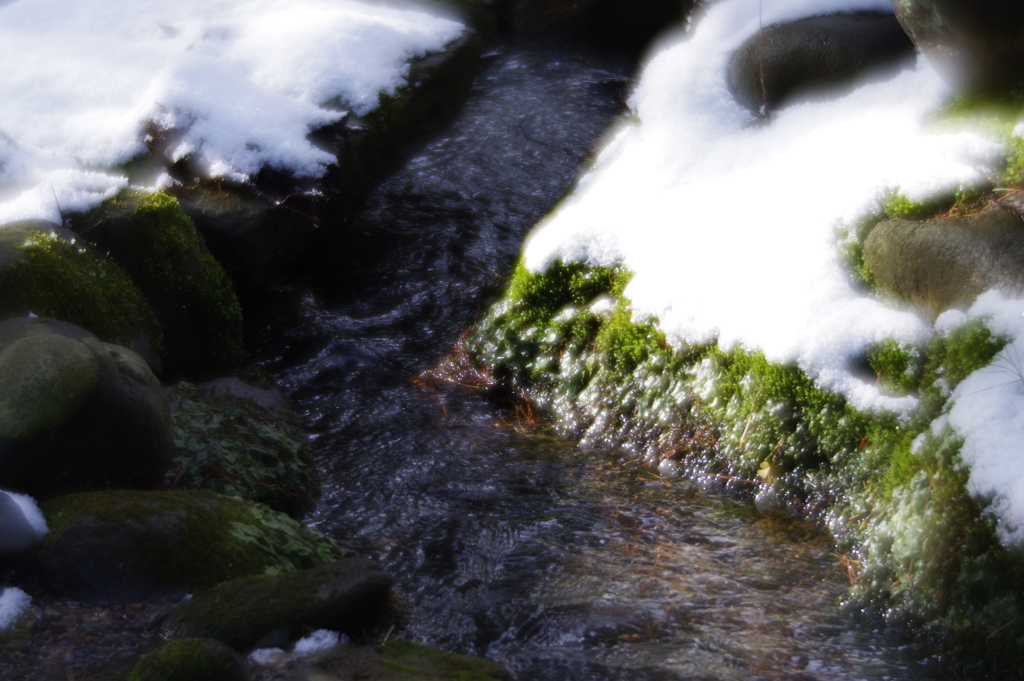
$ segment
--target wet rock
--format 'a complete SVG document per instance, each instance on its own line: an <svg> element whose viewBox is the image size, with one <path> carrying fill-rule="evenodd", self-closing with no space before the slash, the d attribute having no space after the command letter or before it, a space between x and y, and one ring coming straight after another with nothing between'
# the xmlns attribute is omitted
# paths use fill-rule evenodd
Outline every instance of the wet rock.
<svg viewBox="0 0 1024 681"><path fill-rule="evenodd" d="M516 29L533 32L556 33L579 37L606 47L611 46L638 51L648 44L657 34L675 25L680 25L696 3L691 0L646 0L642 2L627 0L506 0L500 4Z"/></svg>
<svg viewBox="0 0 1024 681"><path fill-rule="evenodd" d="M769 27L747 39L734 53L729 65L729 85L736 99L756 114L764 107L770 110L794 101L834 97L850 89L866 77L883 78L906 66L913 57L913 45L892 15L867 12L814 17Z"/></svg>
<svg viewBox="0 0 1024 681"><path fill-rule="evenodd" d="M882 221L870 232L864 244L864 261L872 273L878 289L913 306L932 320L945 310L952 308L966 309L979 294L991 288L999 288L1011 294L1024 294L1024 223L1018 214L997 205L973 216L920 222L900 219Z"/></svg>
<svg viewBox="0 0 1024 681"><path fill-rule="evenodd" d="M1021 94L1024 87L1024 5L1018 0L893 0L893 8L900 23L914 43L943 78L954 88L964 93L996 95Z"/></svg>
<svg viewBox="0 0 1024 681"><path fill-rule="evenodd" d="M160 368L159 351L162 333L156 314L141 292L121 269L87 245L74 233L55 223L42 220L24 220L0 225L0 320L32 314L68 322L84 328L104 341L128 347L143 356L157 372Z"/></svg>
<svg viewBox="0 0 1024 681"><path fill-rule="evenodd" d="M122 347L103 342L77 326L53 320L23 317L0 322L0 485L24 491L42 500L66 492L105 488L145 488L157 485L170 464L173 442L168 405L159 383L142 357Z"/></svg>
<svg viewBox="0 0 1024 681"><path fill-rule="evenodd" d="M172 376L200 377L237 370L243 353L241 308L222 266L207 251L192 222L175 199L166 194L127 190L74 220L75 229L128 274L155 310L164 330L164 369Z"/></svg>
<svg viewBox="0 0 1024 681"><path fill-rule="evenodd" d="M164 624L164 630L169 636L214 638L238 650L247 650L272 632L286 628L294 639L318 628L357 634L382 619L390 599L391 577L375 562L361 558L351 558L296 572L270 576L250 576L229 581L196 595L179 605Z"/></svg>
<svg viewBox="0 0 1024 681"><path fill-rule="evenodd" d="M363 679L375 681L438 681L459 679L465 681L511 681L513 677L503 666L491 661L449 653L418 643L398 638L380 646L339 646L322 655L318 656L313 664L299 669L288 676L288 681L346 681L350 679Z"/></svg>
<svg viewBox="0 0 1024 681"><path fill-rule="evenodd" d="M0 564L25 558L38 546L41 541L39 534L26 517L19 504L7 493L0 491Z"/></svg>
<svg viewBox="0 0 1024 681"><path fill-rule="evenodd" d="M71 495L47 501L41 506L51 530L44 541L39 557L44 575L56 593L90 602L135 603L149 598L179 596L245 575L268 574L304 569L330 562L343 553L331 539L263 506L208 492L149 492L115 491Z"/></svg>
<svg viewBox="0 0 1024 681"><path fill-rule="evenodd" d="M296 516L310 509L319 492L319 477L312 461L309 443L289 402L276 390L257 388L237 378L231 377L212 381L197 387L181 382L169 392L175 434L175 456L166 480L167 489L204 489L236 496L268 505L273 509Z"/></svg>
<svg viewBox="0 0 1024 681"><path fill-rule="evenodd" d="M173 641L142 657L131 672L128 681L247 681L251 678L247 672L245 660L230 648L215 640L190 638Z"/></svg>

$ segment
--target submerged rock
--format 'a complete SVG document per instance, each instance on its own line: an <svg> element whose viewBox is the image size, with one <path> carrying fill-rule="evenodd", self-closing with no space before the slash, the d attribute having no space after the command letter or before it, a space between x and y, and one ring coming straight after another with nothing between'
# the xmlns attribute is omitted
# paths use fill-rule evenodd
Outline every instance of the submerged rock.
<svg viewBox="0 0 1024 681"><path fill-rule="evenodd" d="M164 631L171 636L214 638L238 650L248 650L269 634L283 630L293 639L319 628L357 634L383 618L390 599L392 579L376 562L361 558L350 558L306 570L271 576L250 576L229 581L196 595L179 605L166 620Z"/></svg>
<svg viewBox="0 0 1024 681"><path fill-rule="evenodd" d="M864 12L807 18L785 24L767 27L746 40L734 53L729 65L729 85L737 100L755 113L763 113L762 108L773 109L794 101L837 96L868 77L880 78L888 76L907 64L913 55L913 45L892 15Z"/></svg>
<svg viewBox="0 0 1024 681"><path fill-rule="evenodd" d="M164 330L164 366L171 375L203 376L236 370L243 354L241 309L230 282L221 266L207 251L192 222L175 199L166 194L127 190L74 220L82 238L92 242L129 275L155 310Z"/></svg>
<svg viewBox="0 0 1024 681"><path fill-rule="evenodd" d="M169 410L161 386L143 359L128 349L101 341L80 327L54 320L21 317L0 322L0 485L45 498L68 492L105 488L151 488L158 484L170 463L173 443Z"/></svg>
<svg viewBox="0 0 1024 681"><path fill-rule="evenodd" d="M893 8L902 27L928 60L950 85L963 93L996 95L1021 94L1024 89L1024 5L1018 0L893 0Z"/></svg>
<svg viewBox="0 0 1024 681"><path fill-rule="evenodd" d="M901 219L885 220L874 227L865 240L863 255L865 264L872 273L878 289L912 305L931 320L949 308L967 308L978 295L992 288L999 288L1011 294L1024 294L1024 223L1016 213L995 205L979 214L962 218L951 218L924 222Z"/></svg>
<svg viewBox="0 0 1024 681"><path fill-rule="evenodd" d="M331 539L265 507L209 492L147 492L113 491L64 496L44 503L42 509L51 529L42 546L40 558L44 575L56 592L87 602L131 603L153 597L178 596L245 575L272 574L309 568L335 560L343 552Z"/></svg>
<svg viewBox="0 0 1024 681"><path fill-rule="evenodd" d="M297 670L289 677L289 681L346 681L350 679L371 679L379 681L511 681L514 677L502 666L494 662L438 650L420 643L398 638L379 646L340 646L318 657L310 666Z"/></svg>
<svg viewBox="0 0 1024 681"><path fill-rule="evenodd" d="M190 638L175 640L141 658L132 671L127 681L247 681L251 678L246 669L245 660L237 653L230 648L215 640Z"/></svg>
<svg viewBox="0 0 1024 681"><path fill-rule="evenodd" d="M58 224L42 220L25 220L0 225L0 319L33 315L69 322L85 329L104 341L130 348L144 357L157 372L160 368L159 350L162 342L162 331L154 311L143 295L123 270L80 240L76 234Z"/></svg>

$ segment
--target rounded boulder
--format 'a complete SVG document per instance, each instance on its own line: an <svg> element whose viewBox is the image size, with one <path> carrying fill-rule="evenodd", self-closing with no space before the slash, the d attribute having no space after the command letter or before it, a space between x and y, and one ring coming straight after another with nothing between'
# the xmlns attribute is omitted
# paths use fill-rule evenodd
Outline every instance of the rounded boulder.
<svg viewBox="0 0 1024 681"><path fill-rule="evenodd" d="M40 318L22 317L0 321L0 485L44 498L75 491L108 488L145 488L157 485L170 464L173 452L173 434L167 401L160 384L144 360L129 349L103 342L83 329L64 322Z"/></svg>

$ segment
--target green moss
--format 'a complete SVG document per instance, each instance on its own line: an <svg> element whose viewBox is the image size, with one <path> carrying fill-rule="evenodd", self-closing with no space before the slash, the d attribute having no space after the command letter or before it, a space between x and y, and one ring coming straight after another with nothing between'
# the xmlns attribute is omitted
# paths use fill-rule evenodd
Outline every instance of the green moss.
<svg viewBox="0 0 1024 681"><path fill-rule="evenodd" d="M245 668L244 660L235 652L220 642L209 639L186 638L173 641L150 653L141 658L130 674L128 681L244 681L250 678Z"/></svg>
<svg viewBox="0 0 1024 681"><path fill-rule="evenodd" d="M196 375L234 370L240 363L244 351L241 308L225 271L206 249L192 222L174 198L162 193L147 193L129 190L75 220L85 237L94 239L129 275L156 310L165 331L165 358L168 372L175 375Z"/></svg>
<svg viewBox="0 0 1024 681"><path fill-rule="evenodd" d="M267 413L244 400L230 395L198 391L188 383L178 383L171 392L172 416L175 432L175 457L166 479L168 489L194 490L204 489L261 503L283 512L297 514L309 509L316 492L318 480L307 441L297 424Z"/></svg>
<svg viewBox="0 0 1024 681"><path fill-rule="evenodd" d="M883 199L883 211L888 218L895 219L922 220L932 216L940 209L943 202L938 200L923 202L916 202L893 190Z"/></svg>
<svg viewBox="0 0 1024 681"><path fill-rule="evenodd" d="M529 271L521 261L517 264L511 280L509 296L518 316L524 320L548 320L567 305L579 306L588 304L602 294L619 297L633 275L622 268L592 267L580 262L565 262L556 259L541 272L536 273Z"/></svg>
<svg viewBox="0 0 1024 681"><path fill-rule="evenodd" d="M28 256L0 270L0 289L3 293L3 306L9 316L29 313L72 323L89 331L104 341L129 347L141 337L147 337L155 348L160 348L163 333L155 312L128 276L115 264L79 244L70 243L54 234L31 229L27 239L14 248Z"/></svg>
<svg viewBox="0 0 1024 681"><path fill-rule="evenodd" d="M67 495L45 502L42 509L50 529L41 548L45 553L61 542L66 531L85 518L98 522L111 537L126 533L135 535L132 544L123 557L110 556L108 560L127 563L157 584L170 588L179 587L190 590L208 586L245 574L275 574L325 564L344 554L335 542L284 515L261 505L248 503L209 492L156 492L110 491Z"/></svg>
<svg viewBox="0 0 1024 681"><path fill-rule="evenodd" d="M611 317L602 324L595 340L595 349L611 374L617 378L622 379L630 375L643 363L656 354L669 352L663 333L649 322L634 323L629 308L621 302L615 309Z"/></svg>
<svg viewBox="0 0 1024 681"><path fill-rule="evenodd" d="M921 373L923 369L921 353L913 345L899 342L893 339L889 339L868 349L867 361L883 390L892 395L906 395L920 388Z"/></svg>
<svg viewBox="0 0 1024 681"><path fill-rule="evenodd" d="M1017 185L1024 181L1024 138L1020 137L1012 137L1007 144L1007 156L1006 167L1002 177L1002 184L1004 187Z"/></svg>

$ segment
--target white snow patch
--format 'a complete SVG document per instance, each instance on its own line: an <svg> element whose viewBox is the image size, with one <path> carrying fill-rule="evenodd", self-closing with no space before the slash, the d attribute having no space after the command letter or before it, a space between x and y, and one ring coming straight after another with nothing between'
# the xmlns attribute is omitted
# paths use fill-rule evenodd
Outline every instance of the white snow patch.
<svg viewBox="0 0 1024 681"><path fill-rule="evenodd" d="M5 630L17 621L17 619L31 606L31 598L27 593L20 589L15 587L9 587L4 589L0 596L0 631Z"/></svg>
<svg viewBox="0 0 1024 681"><path fill-rule="evenodd" d="M408 59L441 49L465 30L459 23L420 12L348 0L255 0L246 3L191 0L81 0L70 4L54 0L24 0L0 4L0 157L0 223L25 218L59 220L61 211L85 209L115 194L126 182L119 174L102 170L124 162L146 150L148 125L162 131L175 130L181 135L172 145L173 155L196 154L214 176L242 179L267 165L302 175L319 177L334 158L306 141L308 131L341 118L348 109L361 116L377 106L380 93L393 93L405 80Z"/></svg>
<svg viewBox="0 0 1024 681"><path fill-rule="evenodd" d="M338 645L341 641L341 636L338 632L324 629L320 629L312 632L307 636L297 641L294 647L294 653L299 654L309 654L332 648ZM346 636L344 642L348 642Z"/></svg>
<svg viewBox="0 0 1024 681"><path fill-rule="evenodd" d="M4 494L7 494L19 507L28 522L39 537L45 536L49 531L45 519L34 498L28 495L11 492L6 490L2 490Z"/></svg>

